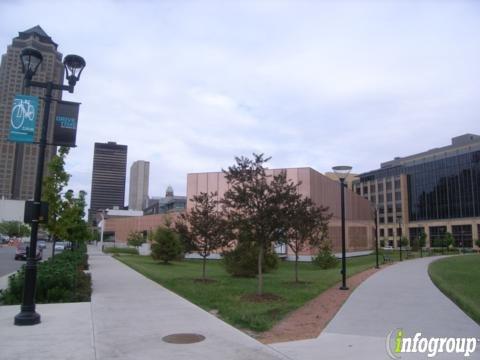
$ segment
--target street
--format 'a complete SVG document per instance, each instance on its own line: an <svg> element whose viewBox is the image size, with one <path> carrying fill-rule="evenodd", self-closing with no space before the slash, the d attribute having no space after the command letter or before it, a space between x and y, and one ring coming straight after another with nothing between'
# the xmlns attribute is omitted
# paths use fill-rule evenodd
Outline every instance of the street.
<svg viewBox="0 0 480 360"><path fill-rule="evenodd" d="M10 273L18 270L26 261L20 261L14 259L16 248L14 247L0 247L0 277L1 277ZM47 243L47 248L43 250L43 260L48 259L51 255L52 245L51 243Z"/></svg>

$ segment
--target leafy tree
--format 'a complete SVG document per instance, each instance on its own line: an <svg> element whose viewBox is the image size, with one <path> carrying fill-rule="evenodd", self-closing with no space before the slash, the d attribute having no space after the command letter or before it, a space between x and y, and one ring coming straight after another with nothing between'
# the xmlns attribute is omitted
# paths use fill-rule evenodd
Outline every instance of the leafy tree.
<svg viewBox="0 0 480 360"><path fill-rule="evenodd" d="M225 177L230 188L225 192L222 203L229 222L233 229L248 229L252 234L251 238L258 250L257 276L258 282L257 295L263 295L263 263L264 253L279 239L279 235L288 232L288 218L287 209L297 198L297 184L287 181L286 172L282 171L278 175L268 176L264 165L270 158L264 158L262 154L253 154L254 158L250 159L244 157L236 158L236 164L223 171Z"/></svg>
<svg viewBox="0 0 480 360"><path fill-rule="evenodd" d="M409 245L409 241L408 238L407 238L403 236L403 238L402 236L399 240L399 244L400 243L402 247L407 247Z"/></svg>
<svg viewBox="0 0 480 360"><path fill-rule="evenodd" d="M27 225L19 221L5 221L0 223L0 233L1 233L10 237L24 237L30 235L30 227Z"/></svg>
<svg viewBox="0 0 480 360"><path fill-rule="evenodd" d="M183 250L179 239L179 235L172 229L167 227L159 227L156 231L152 233L152 237L151 256L156 260L162 260L165 264L181 255Z"/></svg>
<svg viewBox="0 0 480 360"><path fill-rule="evenodd" d="M146 241L142 233L140 232L135 232L135 231L130 233L127 239L127 243L129 246L133 246L138 249L142 244L146 242Z"/></svg>
<svg viewBox="0 0 480 360"><path fill-rule="evenodd" d="M86 197L86 191L79 191L78 197L75 197L73 191L69 189L66 193L62 202L62 213L58 221L58 226L62 233L65 233L64 238L77 246L82 243L87 239L91 238L92 234L85 219Z"/></svg>
<svg viewBox="0 0 480 360"><path fill-rule="evenodd" d="M449 248L453 245L454 241L454 237L453 236L450 232L446 232L444 235L443 240L443 245L448 248Z"/></svg>
<svg viewBox="0 0 480 360"><path fill-rule="evenodd" d="M228 244L229 240L226 221L219 211L219 203L216 192L208 193L201 192L200 194L193 197L193 208L187 213L182 213L178 222L183 224L176 225L184 231L186 231L193 247L203 259L202 274L202 279L206 281L206 259L212 252Z"/></svg>
<svg viewBox="0 0 480 360"><path fill-rule="evenodd" d="M477 239L475 242L475 244L478 246L476 247L480 247L480 239Z"/></svg>
<svg viewBox="0 0 480 360"><path fill-rule="evenodd" d="M69 147L60 147L57 154L53 156L48 165L48 176L44 178L42 194L42 200L48 203L49 210L48 213L48 221L44 226L48 231L54 242L59 239L66 237L66 229L64 228L59 220L63 210L64 202L62 196L63 189L67 186L70 176L65 170L65 159L69 151Z"/></svg>
<svg viewBox="0 0 480 360"><path fill-rule="evenodd" d="M339 261L333 253L330 241L325 241L320 244L319 249L317 256L312 259L313 264L320 267L322 269L327 269L334 268L338 265Z"/></svg>
<svg viewBox="0 0 480 360"><path fill-rule="evenodd" d="M311 198L304 198L299 193L297 198L289 208L289 229L287 236L284 240L295 254L295 282L298 282L298 265L299 253L308 247L312 247L319 246L324 240L328 234L328 222L332 215L327 213L328 208L316 205Z"/></svg>

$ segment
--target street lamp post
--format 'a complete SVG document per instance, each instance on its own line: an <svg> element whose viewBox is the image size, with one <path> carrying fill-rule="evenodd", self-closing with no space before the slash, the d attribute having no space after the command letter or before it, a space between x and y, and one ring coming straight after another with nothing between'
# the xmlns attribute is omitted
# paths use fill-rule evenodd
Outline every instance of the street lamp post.
<svg viewBox="0 0 480 360"><path fill-rule="evenodd" d="M398 216L397 218L398 228L397 234L399 238L399 253L400 261L403 261L402 252L402 242L401 225L401 220Z"/></svg>
<svg viewBox="0 0 480 360"><path fill-rule="evenodd" d="M374 203L375 217L375 246L376 260L376 264L375 268L378 269L379 269L379 256L378 237L378 208Z"/></svg>
<svg viewBox="0 0 480 360"><path fill-rule="evenodd" d="M68 85L58 84L51 82L43 82L33 81L32 79L43 60L43 56L38 50L31 48L24 48L20 55L25 87L35 87L45 89L45 102L39 147L35 188L33 206L33 212L31 228L31 235L25 270L25 278L21 309L20 313L15 316L14 325L34 325L40 323L40 315L35 310L35 296L37 272L36 255L39 222L41 210L41 197L44 165L45 161L45 151L47 143L47 139L48 123L53 90L68 91L72 94L76 83L79 79L81 73L86 64L82 57L75 55L67 55L63 62L68 82Z"/></svg>
<svg viewBox="0 0 480 360"><path fill-rule="evenodd" d="M342 285L339 290L348 290L346 283L346 256L345 223L345 201L344 196L345 180L352 168L351 166L334 166L332 169L340 180L341 198L341 216L342 238L342 271L341 269L342 277Z"/></svg>

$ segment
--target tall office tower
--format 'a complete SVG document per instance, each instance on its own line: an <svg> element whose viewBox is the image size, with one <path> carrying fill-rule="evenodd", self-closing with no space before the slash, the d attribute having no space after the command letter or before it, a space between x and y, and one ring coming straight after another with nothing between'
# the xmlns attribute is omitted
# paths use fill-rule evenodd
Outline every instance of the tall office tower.
<svg viewBox="0 0 480 360"><path fill-rule="evenodd" d="M126 174L127 152L127 146L117 144L113 142L106 143L95 143L93 164L91 196L89 215L89 220L92 221L95 217L97 210L104 209L111 209L115 207L121 208L124 206Z"/></svg>
<svg viewBox="0 0 480 360"><path fill-rule="evenodd" d="M12 199L32 199L34 194L39 145L9 142L10 118L13 100L16 94L27 94L41 97L45 94L43 89L23 87L23 76L20 58L20 53L24 48L29 47L39 50L43 56L43 60L33 80L61 83L64 77L64 68L62 62L62 54L57 51L57 45L45 32L39 25L19 33L8 47L6 54L2 55L0 70L0 197ZM35 131L35 141L39 141L44 102L40 101L41 106L37 118L37 123ZM46 152L45 167L56 151L56 147L47 145ZM50 116L50 123L52 125L57 103L53 101L51 105ZM49 126L47 142L51 142L53 135L53 126ZM61 91L53 91L53 99L61 99Z"/></svg>
<svg viewBox="0 0 480 360"><path fill-rule="evenodd" d="M142 210L146 205L146 201L148 196L149 178L149 162L141 160L134 162L131 167L130 171L129 194L129 210Z"/></svg>

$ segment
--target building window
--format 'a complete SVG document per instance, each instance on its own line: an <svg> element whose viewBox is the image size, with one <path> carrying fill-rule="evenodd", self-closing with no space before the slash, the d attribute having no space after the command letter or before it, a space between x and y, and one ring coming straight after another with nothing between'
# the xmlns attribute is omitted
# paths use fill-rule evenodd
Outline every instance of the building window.
<svg viewBox="0 0 480 360"><path fill-rule="evenodd" d="M379 214L384 214L385 210L383 206L381 206L377 209L379 210Z"/></svg>
<svg viewBox="0 0 480 360"><path fill-rule="evenodd" d="M356 188L356 192L359 196L361 194L361 190L360 187L358 187Z"/></svg>
<svg viewBox="0 0 480 360"><path fill-rule="evenodd" d="M402 212L402 208L401 204L397 204L396 207L396 211L397 213L401 213Z"/></svg>
<svg viewBox="0 0 480 360"><path fill-rule="evenodd" d="M370 187L370 191L371 193L375 193L376 192L375 188L375 184L371 184Z"/></svg>
<svg viewBox="0 0 480 360"><path fill-rule="evenodd" d="M396 192L395 195L395 200L397 201L401 201L401 192Z"/></svg>
<svg viewBox="0 0 480 360"><path fill-rule="evenodd" d="M452 228L452 234L454 238L454 246L459 247L467 247L471 248L473 246L472 231L472 226L470 225L453 225Z"/></svg>
<svg viewBox="0 0 480 360"><path fill-rule="evenodd" d="M393 230L394 229L390 228L388 230L388 236L391 237L393 236Z"/></svg>
<svg viewBox="0 0 480 360"><path fill-rule="evenodd" d="M378 197L378 199L379 203L383 203L384 201L384 196L383 194L379 194Z"/></svg>
<svg viewBox="0 0 480 360"><path fill-rule="evenodd" d="M382 183L378 183L377 186L378 192L383 192L383 181Z"/></svg>
<svg viewBox="0 0 480 360"><path fill-rule="evenodd" d="M375 195L371 195L371 202L376 203L376 196Z"/></svg>
<svg viewBox="0 0 480 360"><path fill-rule="evenodd" d="M385 234L384 229L379 229L379 231L380 237L384 237Z"/></svg>
<svg viewBox="0 0 480 360"><path fill-rule="evenodd" d="M379 223L383 224L384 222L385 224L385 220L384 217L380 217L379 219Z"/></svg>
<svg viewBox="0 0 480 360"><path fill-rule="evenodd" d="M388 223L393 223L393 216L388 216Z"/></svg>
<svg viewBox="0 0 480 360"><path fill-rule="evenodd" d="M392 193L387 193L387 202L392 202Z"/></svg>
<svg viewBox="0 0 480 360"><path fill-rule="evenodd" d="M446 232L446 226L431 226L430 228L429 226L430 236L431 246L434 247L442 247L442 240Z"/></svg>
<svg viewBox="0 0 480 360"><path fill-rule="evenodd" d="M396 235L399 237L403 236L402 235L402 229L403 228L400 227L396 228Z"/></svg>
<svg viewBox="0 0 480 360"><path fill-rule="evenodd" d="M400 179L396 179L394 185L395 189L398 189L396 190L400 189Z"/></svg>
<svg viewBox="0 0 480 360"><path fill-rule="evenodd" d="M422 227L412 227L414 228L409 228L409 239L410 241L414 241L418 240L422 233L424 233L424 228Z"/></svg>
<svg viewBox="0 0 480 360"><path fill-rule="evenodd" d="M368 186L364 186L363 189L363 194L367 194L368 192Z"/></svg>
<svg viewBox="0 0 480 360"><path fill-rule="evenodd" d="M386 190L388 191L392 189L392 184L390 180L387 180L386 183Z"/></svg>

